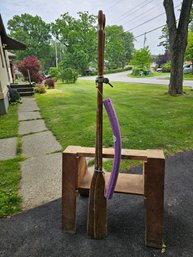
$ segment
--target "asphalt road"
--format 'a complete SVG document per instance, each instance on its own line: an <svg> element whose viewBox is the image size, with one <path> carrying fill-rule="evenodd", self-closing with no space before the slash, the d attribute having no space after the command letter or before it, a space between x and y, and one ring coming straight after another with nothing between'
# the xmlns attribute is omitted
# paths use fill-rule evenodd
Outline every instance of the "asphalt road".
<svg viewBox="0 0 193 257"><path fill-rule="evenodd" d="M77 234L73 235L62 233L61 228L61 199L57 200L19 214L10 218L0 219L0 256L3 257L159 257L193 257L193 204L192 206L193 192L192 188L193 182L193 151L181 153L166 159L165 194L165 218L164 241L167 246L166 253L162 255L160 250L144 247L145 211L142 197L119 194L115 194L112 199L108 203L108 237L102 240L93 240L88 238L86 232L86 228L88 204L88 198L77 197ZM139 173L141 168L137 167L131 171Z"/></svg>
<svg viewBox="0 0 193 257"><path fill-rule="evenodd" d="M156 77L140 78L132 78L127 76L127 75L129 72L128 71L124 71L124 72L109 74L105 75L105 77L109 78L110 81L122 82L135 83L147 84L160 85L168 85L169 83L169 79L166 79L165 76L161 75ZM83 80L95 80L96 78L96 76L87 76L85 77L81 77L78 79ZM184 86L186 86L193 87L193 81L185 80L184 81Z"/></svg>

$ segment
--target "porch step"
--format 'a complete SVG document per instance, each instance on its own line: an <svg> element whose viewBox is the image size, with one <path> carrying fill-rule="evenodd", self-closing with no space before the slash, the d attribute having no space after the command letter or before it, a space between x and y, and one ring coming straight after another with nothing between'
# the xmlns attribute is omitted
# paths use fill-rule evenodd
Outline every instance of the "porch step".
<svg viewBox="0 0 193 257"><path fill-rule="evenodd" d="M24 97L27 96L33 96L34 95L34 91L30 91L32 92L19 92L20 96Z"/></svg>
<svg viewBox="0 0 193 257"><path fill-rule="evenodd" d="M27 84L21 83L23 84L12 84L9 86L13 89L16 89L20 95L21 96L30 96L34 95L34 89L33 84Z"/></svg>

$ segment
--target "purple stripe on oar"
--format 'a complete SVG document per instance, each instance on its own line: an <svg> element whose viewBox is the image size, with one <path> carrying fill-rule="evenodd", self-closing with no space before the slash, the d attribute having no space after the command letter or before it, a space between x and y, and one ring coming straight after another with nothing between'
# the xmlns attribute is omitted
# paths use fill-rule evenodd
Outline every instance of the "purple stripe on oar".
<svg viewBox="0 0 193 257"><path fill-rule="evenodd" d="M115 150L114 157L113 166L109 182L108 183L107 188L105 194L106 199L111 199L115 188L119 172L119 169L121 157L121 136L119 123L111 100L108 98L103 101L103 102L108 115L109 121L110 121L113 134L114 144L114 152Z"/></svg>

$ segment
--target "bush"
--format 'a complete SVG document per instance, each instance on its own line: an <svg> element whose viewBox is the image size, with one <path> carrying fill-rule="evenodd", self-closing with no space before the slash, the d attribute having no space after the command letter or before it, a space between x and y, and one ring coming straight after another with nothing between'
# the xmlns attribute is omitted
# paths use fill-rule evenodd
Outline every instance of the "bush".
<svg viewBox="0 0 193 257"><path fill-rule="evenodd" d="M17 63L17 67L20 72L21 72L24 77L24 79L28 81L29 80L28 71L30 75L30 77L32 82L37 82L35 83L42 82L43 78L43 76L40 71L41 63L35 56L30 56L25 58L21 61Z"/></svg>
<svg viewBox="0 0 193 257"><path fill-rule="evenodd" d="M165 64L161 65L162 69L162 72L170 72L171 68L171 61L166 62Z"/></svg>
<svg viewBox="0 0 193 257"><path fill-rule="evenodd" d="M63 83L65 81L67 83L75 83L78 77L78 72L70 68L67 68L63 70L60 72L60 75Z"/></svg>
<svg viewBox="0 0 193 257"><path fill-rule="evenodd" d="M124 68L111 69L109 70L104 70L104 74L107 74L120 72L132 70L132 67L130 66L128 66Z"/></svg>
<svg viewBox="0 0 193 257"><path fill-rule="evenodd" d="M55 78L56 80L56 82L59 76L59 71L57 67L50 67L48 73L51 77Z"/></svg>
<svg viewBox="0 0 193 257"><path fill-rule="evenodd" d="M43 84L37 84L34 89L35 89L35 92L41 94L45 93L46 91L45 85Z"/></svg>
<svg viewBox="0 0 193 257"><path fill-rule="evenodd" d="M131 74L131 75L136 76L141 76L143 74L143 70L138 68L134 68Z"/></svg>
<svg viewBox="0 0 193 257"><path fill-rule="evenodd" d="M50 78L44 80L44 85L48 86L48 89L52 89L55 88L55 83L54 79Z"/></svg>

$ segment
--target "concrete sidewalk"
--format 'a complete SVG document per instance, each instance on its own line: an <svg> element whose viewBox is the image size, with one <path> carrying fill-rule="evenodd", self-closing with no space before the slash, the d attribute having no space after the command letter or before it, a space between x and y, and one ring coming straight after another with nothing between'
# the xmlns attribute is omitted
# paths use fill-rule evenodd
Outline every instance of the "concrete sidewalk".
<svg viewBox="0 0 193 257"><path fill-rule="evenodd" d="M22 207L24 210L29 209L58 198L61 196L61 153L57 152L63 150L61 146L57 141L52 132L48 131L44 121L41 117L37 104L34 97L27 97L23 98L23 103L19 107L18 113L19 119L19 133L22 137L22 153L25 157L29 158L21 162L21 175L22 175L20 187L20 194L22 197Z"/></svg>

